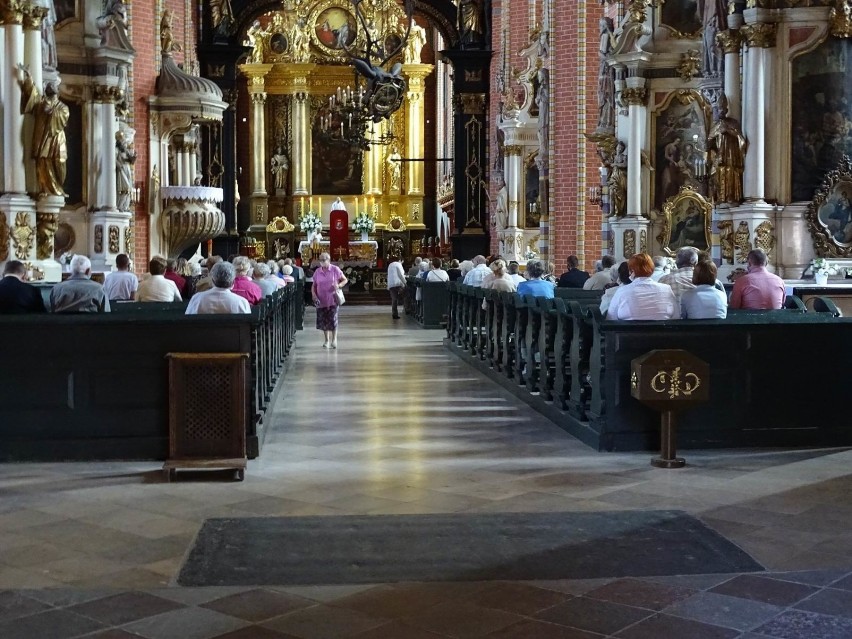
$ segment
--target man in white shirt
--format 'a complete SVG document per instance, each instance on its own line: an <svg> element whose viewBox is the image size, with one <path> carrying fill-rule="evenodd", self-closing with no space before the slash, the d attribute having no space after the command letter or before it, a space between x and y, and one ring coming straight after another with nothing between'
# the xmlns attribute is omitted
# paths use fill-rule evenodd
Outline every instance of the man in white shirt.
<svg viewBox="0 0 852 639"><path fill-rule="evenodd" d="M136 297L136 300L142 302L178 302L182 301L181 295L175 283L171 280L166 279L164 275L167 263L165 259L159 256L154 256L149 263L149 269L150 277L144 280L139 284Z"/></svg>
<svg viewBox="0 0 852 639"><path fill-rule="evenodd" d="M399 301L404 292L406 284L406 279L405 272L401 263L397 257L391 257L388 269L387 283L392 303L392 315L393 319L399 319L398 307Z"/></svg>
<svg viewBox="0 0 852 639"><path fill-rule="evenodd" d="M609 284L613 282L612 272L612 268L615 264L615 259L609 255L604 255L601 259L603 270L597 272L589 277L585 282L583 286L583 290L604 290Z"/></svg>
<svg viewBox="0 0 852 639"><path fill-rule="evenodd" d="M668 273L668 261L666 257L660 256L656 256L653 258L654 264L654 271L650 277L655 281L660 281L660 277L661 278Z"/></svg>
<svg viewBox="0 0 852 639"><path fill-rule="evenodd" d="M676 258L676 270L660 278L658 283L670 285L679 303L684 292L695 288L693 280L694 267L698 262L698 251L693 247L682 247L677 251Z"/></svg>
<svg viewBox="0 0 852 639"><path fill-rule="evenodd" d="M646 254L636 254L628 260L629 273L634 282L627 286L619 286L611 301L607 314L607 319L622 320L660 320L680 318L680 306L670 286L653 281L650 277L654 267L651 257Z"/></svg>
<svg viewBox="0 0 852 639"><path fill-rule="evenodd" d="M481 287L483 279L492 272L487 265L487 259L481 255L477 255L472 261L474 268L468 272L464 279L463 283L466 285L476 287Z"/></svg>
<svg viewBox="0 0 852 639"><path fill-rule="evenodd" d="M127 301L134 300L139 283L136 275L129 271L130 260L126 254L119 254L116 258L115 262L117 270L106 275L103 286L104 292L109 300Z"/></svg>
<svg viewBox="0 0 852 639"><path fill-rule="evenodd" d="M515 286L527 280L523 276L519 274L519 264L514 261L510 261L508 267L508 272L509 276L515 284Z"/></svg>
<svg viewBox="0 0 852 639"><path fill-rule="evenodd" d="M425 280L428 282L449 282L449 275L442 267L442 262L440 258L433 258L431 262L431 270L428 271Z"/></svg>
<svg viewBox="0 0 852 639"><path fill-rule="evenodd" d="M251 312L249 303L245 298L235 294L230 289L234 283L236 272L233 265L227 261L215 264L211 273L214 288L197 294L192 297L186 310L186 314L226 314L247 313Z"/></svg>

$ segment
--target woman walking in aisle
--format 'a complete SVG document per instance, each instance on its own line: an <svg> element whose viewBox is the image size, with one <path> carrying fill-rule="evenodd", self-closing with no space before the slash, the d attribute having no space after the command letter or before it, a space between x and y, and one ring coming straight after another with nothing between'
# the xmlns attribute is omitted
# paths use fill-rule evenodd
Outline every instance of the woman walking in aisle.
<svg viewBox="0 0 852 639"><path fill-rule="evenodd" d="M316 320L316 328L323 331L324 337L323 348L337 349L338 312L339 306L337 296L337 290L342 288L349 282L342 271L335 265L331 264L330 255L326 252L322 252L319 257L320 266L313 273L312 296L317 315Z"/></svg>

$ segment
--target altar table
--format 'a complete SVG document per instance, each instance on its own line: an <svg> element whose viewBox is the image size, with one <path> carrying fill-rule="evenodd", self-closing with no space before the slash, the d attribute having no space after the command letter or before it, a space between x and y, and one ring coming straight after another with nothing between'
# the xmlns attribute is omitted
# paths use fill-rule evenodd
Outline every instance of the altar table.
<svg viewBox="0 0 852 639"><path fill-rule="evenodd" d="M346 263L369 263L370 266L375 266L378 253L378 243L375 241L349 241L349 257ZM330 252L330 242L326 240L319 241L320 251L314 251L311 247L311 243L304 241L299 242L298 251L304 260L309 250L311 253L311 260L315 260L321 251ZM339 256L331 255L332 261L337 262L341 261Z"/></svg>

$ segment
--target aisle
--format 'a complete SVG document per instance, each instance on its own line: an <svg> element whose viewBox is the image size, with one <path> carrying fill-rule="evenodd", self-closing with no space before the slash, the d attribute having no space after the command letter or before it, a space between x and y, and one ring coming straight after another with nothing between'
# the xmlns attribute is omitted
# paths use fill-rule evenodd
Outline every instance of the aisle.
<svg viewBox="0 0 852 639"><path fill-rule="evenodd" d="M640 639L644 637L838 639L852 636L852 538L849 534L852 452L843 450L771 451L686 451L689 467L675 472L650 468L648 453L600 454L584 446L443 349L441 331L423 330L407 319L392 321L389 307L343 307L338 350L325 350L309 309L260 459L251 461L243 484L218 476L186 476L163 484L159 462L0 465L0 638L122 639L420 639L482 637L506 639ZM216 587L182 587L176 581L203 529L226 517L234 525L274 526L274 517L313 517L325 535L348 515L367 516L360 526L418 515L427 516L422 538L435 535L434 522L519 513L562 513L570 521L597 521L584 544L558 540L568 556L608 547L607 525L676 509L724 535L772 572L675 576L665 569L644 578L556 579L309 585L270 583ZM293 552L285 543L248 557L258 566ZM663 542L648 536L648 549L689 540L681 533ZM632 556L614 567L629 575Z"/></svg>

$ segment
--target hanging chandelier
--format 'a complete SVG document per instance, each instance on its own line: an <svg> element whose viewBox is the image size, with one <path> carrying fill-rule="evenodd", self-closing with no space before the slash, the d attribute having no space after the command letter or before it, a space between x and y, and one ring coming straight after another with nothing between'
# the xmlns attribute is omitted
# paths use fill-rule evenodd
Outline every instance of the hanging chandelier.
<svg viewBox="0 0 852 639"><path fill-rule="evenodd" d="M338 88L318 113L321 135L330 143L368 149L372 145L387 145L394 141L393 127L380 126L382 122L388 119L402 106L407 86L402 74L402 54L410 34L413 18L413 0L404 0L402 7L394 0L350 0L355 24L345 23L333 34L354 70L353 85Z"/></svg>

